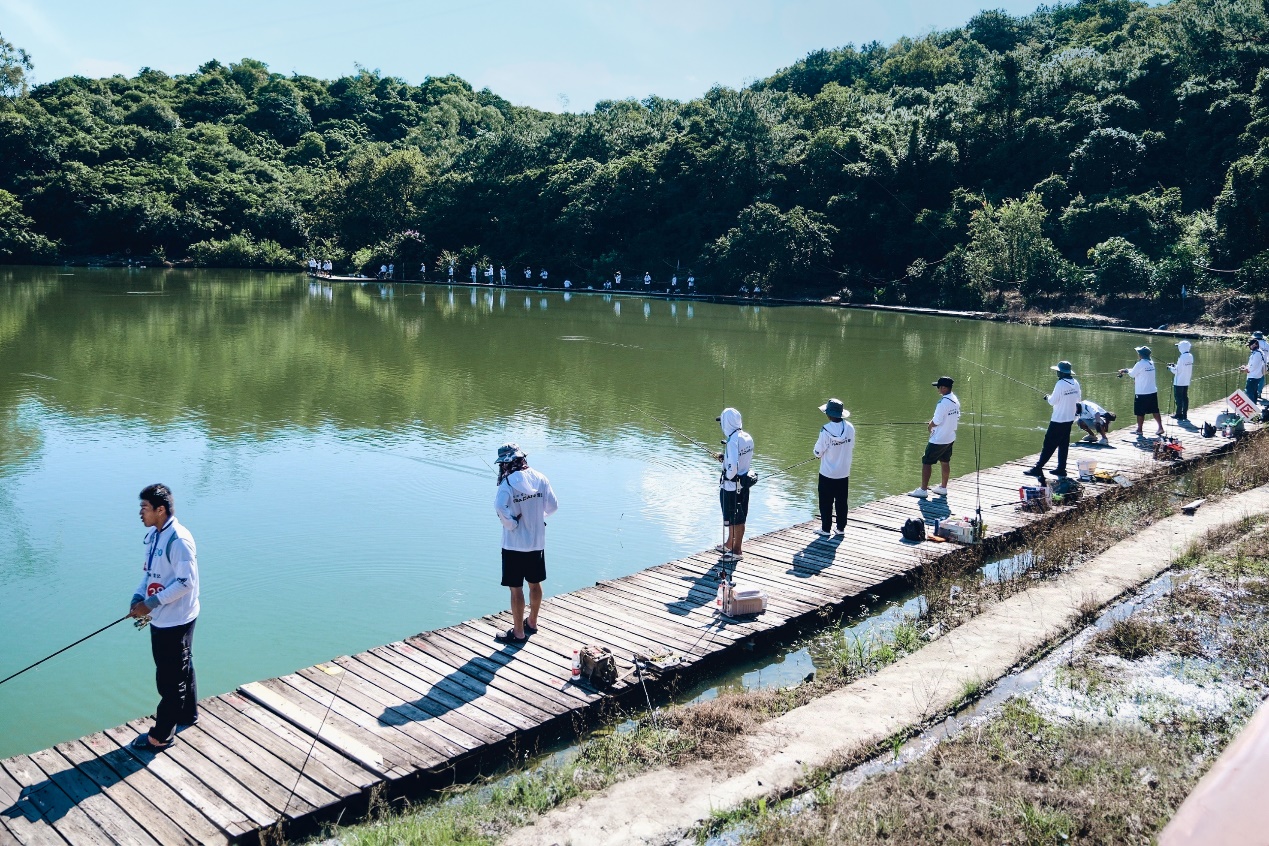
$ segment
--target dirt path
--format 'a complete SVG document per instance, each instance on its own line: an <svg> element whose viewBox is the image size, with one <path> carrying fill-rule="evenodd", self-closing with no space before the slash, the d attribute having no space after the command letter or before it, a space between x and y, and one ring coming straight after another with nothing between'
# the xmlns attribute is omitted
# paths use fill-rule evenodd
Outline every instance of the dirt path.
<svg viewBox="0 0 1269 846"><path fill-rule="evenodd" d="M740 772L726 772L712 763L649 772L618 784L582 802L571 802L541 817L536 824L513 833L504 842L517 845L658 844L673 841L715 812L786 791L808 772L870 748L904 728L916 725L956 704L966 683L999 678L1035 649L1067 632L1082 605L1103 605L1168 568L1185 547L1211 529L1269 509L1269 485L1204 506L1195 516L1171 516L1118 544L1076 570L1004 600L911 655L868 677L779 717L738 743L747 745L754 763Z"/></svg>

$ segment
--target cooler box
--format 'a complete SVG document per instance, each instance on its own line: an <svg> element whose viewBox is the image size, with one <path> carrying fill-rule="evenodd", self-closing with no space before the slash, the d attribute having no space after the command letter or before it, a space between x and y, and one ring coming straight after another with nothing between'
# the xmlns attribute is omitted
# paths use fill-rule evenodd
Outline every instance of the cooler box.
<svg viewBox="0 0 1269 846"><path fill-rule="evenodd" d="M765 611L767 607L767 597L761 589L738 586L734 586L725 592L723 611L725 615L734 617L759 614Z"/></svg>

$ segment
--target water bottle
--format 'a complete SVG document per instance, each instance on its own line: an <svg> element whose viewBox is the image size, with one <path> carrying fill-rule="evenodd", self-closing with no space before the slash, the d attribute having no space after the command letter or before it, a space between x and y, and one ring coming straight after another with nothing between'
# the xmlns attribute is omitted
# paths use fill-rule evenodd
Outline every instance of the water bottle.
<svg viewBox="0 0 1269 846"><path fill-rule="evenodd" d="M580 654L578 649L574 649L572 655L572 662L571 677L575 680L580 678L581 672L581 661Z"/></svg>
<svg viewBox="0 0 1269 846"><path fill-rule="evenodd" d="M719 583L716 598L716 608L721 611L723 604L724 595L726 584L726 578L725 574L720 574Z"/></svg>

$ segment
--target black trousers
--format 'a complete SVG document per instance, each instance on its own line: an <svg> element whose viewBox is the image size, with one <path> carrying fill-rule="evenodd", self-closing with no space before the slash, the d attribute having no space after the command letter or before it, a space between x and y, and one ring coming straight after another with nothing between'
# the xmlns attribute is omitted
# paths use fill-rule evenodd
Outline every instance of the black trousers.
<svg viewBox="0 0 1269 846"><path fill-rule="evenodd" d="M1178 417L1184 419L1188 417L1189 400L1188 397L1188 386L1174 386L1174 396L1176 407L1176 413Z"/></svg>
<svg viewBox="0 0 1269 846"><path fill-rule="evenodd" d="M156 684L160 699L150 736L156 741L165 742L173 737L177 725L189 725L197 720L197 694L195 672L192 657L192 642L196 619L184 625L162 628L150 626L152 653L156 669Z"/></svg>
<svg viewBox="0 0 1269 846"><path fill-rule="evenodd" d="M843 531L847 523L849 482L849 477L838 479L831 479L821 474L818 478L818 486L819 504L822 528L825 532L829 531L831 525L835 506L837 518L836 527Z"/></svg>
<svg viewBox="0 0 1269 846"><path fill-rule="evenodd" d="M1050 421L1044 440L1041 455L1035 467L1042 468L1056 450L1058 459L1055 471L1057 475L1065 474L1070 444L1070 438L1073 422L1062 423Z"/></svg>

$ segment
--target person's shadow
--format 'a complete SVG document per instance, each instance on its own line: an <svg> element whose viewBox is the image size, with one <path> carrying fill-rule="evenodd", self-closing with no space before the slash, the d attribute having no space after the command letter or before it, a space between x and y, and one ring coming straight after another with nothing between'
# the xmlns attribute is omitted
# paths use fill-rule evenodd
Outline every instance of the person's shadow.
<svg viewBox="0 0 1269 846"><path fill-rule="evenodd" d="M736 561L720 561L701 574L695 576L685 575L679 577L680 581L687 582L687 596L679 600L663 603L670 612L678 616L684 616L717 600L720 574L726 574L728 580L734 580Z"/></svg>
<svg viewBox="0 0 1269 846"><path fill-rule="evenodd" d="M499 665L490 658L473 657L431 684L427 693L412 701L385 707L378 718L379 724L385 726L399 726L414 722L423 722L441 717L465 705L475 702L485 695ZM506 653L518 651L519 645L508 645L499 651Z"/></svg>
<svg viewBox="0 0 1269 846"><path fill-rule="evenodd" d="M10 806L0 811L0 816L12 819L21 816L33 823L43 820L50 823L60 820L81 802L125 780L131 775L145 768L146 763L125 749L117 748L84 765L70 767L35 784L23 787L16 801ZM59 779L76 784L78 799L73 799L58 783Z"/></svg>

